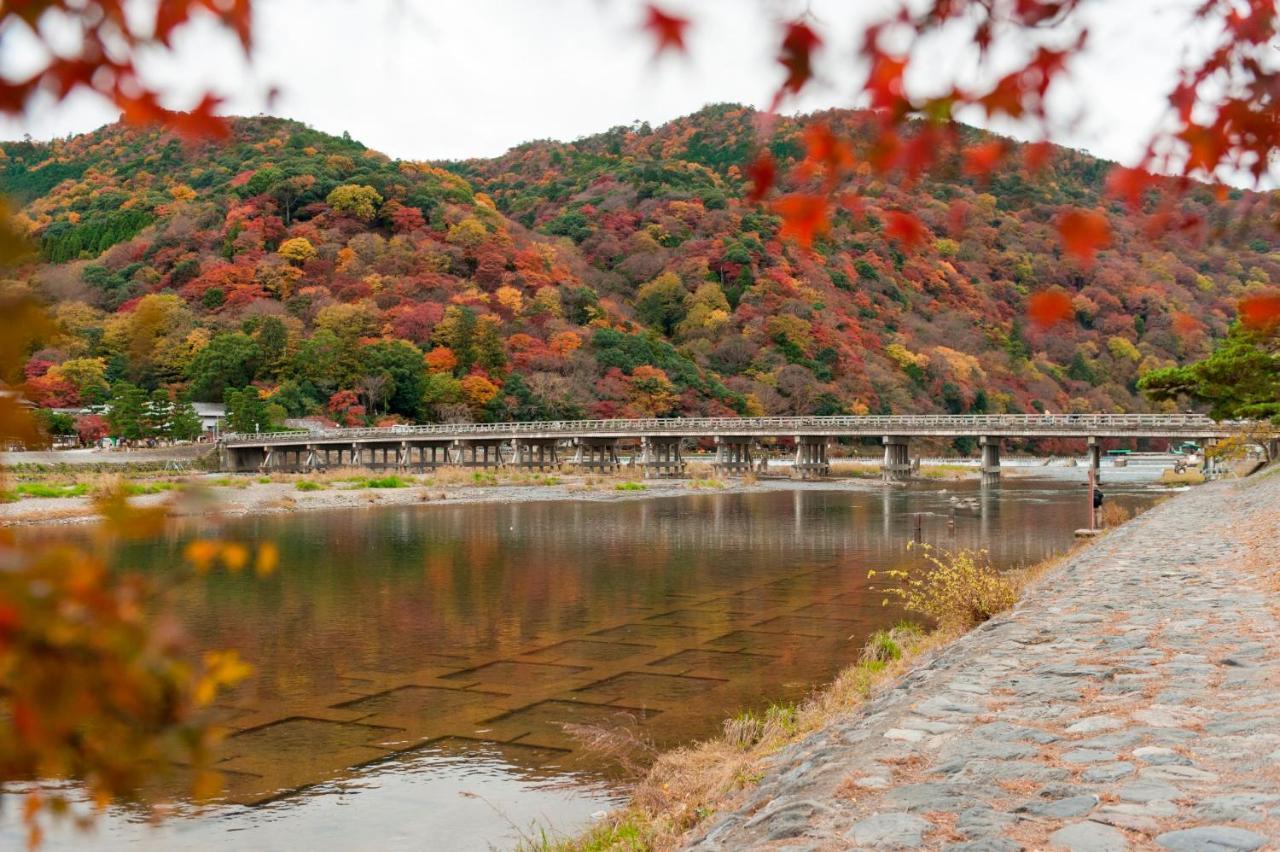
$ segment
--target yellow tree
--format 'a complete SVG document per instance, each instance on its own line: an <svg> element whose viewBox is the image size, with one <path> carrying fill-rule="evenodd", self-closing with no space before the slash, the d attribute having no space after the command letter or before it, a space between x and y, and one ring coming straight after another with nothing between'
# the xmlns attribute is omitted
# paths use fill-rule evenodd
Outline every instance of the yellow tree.
<svg viewBox="0 0 1280 852"><path fill-rule="evenodd" d="M326 198L326 203L335 211L350 215L363 221L373 220L383 200L381 195L369 185L344 184L333 189Z"/></svg>
<svg viewBox="0 0 1280 852"><path fill-rule="evenodd" d="M303 237L296 237L283 241L278 248L279 255L296 264L302 264L316 255L316 250L309 240Z"/></svg>

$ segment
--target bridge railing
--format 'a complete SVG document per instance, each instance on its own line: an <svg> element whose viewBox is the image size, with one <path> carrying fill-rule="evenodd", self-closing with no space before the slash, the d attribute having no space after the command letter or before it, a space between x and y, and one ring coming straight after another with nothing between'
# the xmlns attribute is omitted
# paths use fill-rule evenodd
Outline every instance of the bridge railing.
<svg viewBox="0 0 1280 852"><path fill-rule="evenodd" d="M1194 433L1206 436L1256 429L1254 422L1216 422L1205 416L1193 414L1095 414L1009 415L894 415L770 417L705 417L431 424L252 433L225 433L221 440L228 445L280 443L296 443L302 440L385 439L438 436L443 439L498 437L509 438L530 435L552 436L633 435L682 433L691 436L768 433L777 435L839 433L895 435L899 433L970 434L1015 432L1028 435L1077 435L1093 431L1104 434L1145 430L1185 435Z"/></svg>

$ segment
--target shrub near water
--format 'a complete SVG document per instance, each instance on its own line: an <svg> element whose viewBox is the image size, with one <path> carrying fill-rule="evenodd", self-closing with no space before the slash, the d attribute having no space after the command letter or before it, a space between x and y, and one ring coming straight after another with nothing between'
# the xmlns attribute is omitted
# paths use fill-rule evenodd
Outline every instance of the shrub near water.
<svg viewBox="0 0 1280 852"><path fill-rule="evenodd" d="M911 543L907 547L921 550L924 562L910 568L868 572L868 576L884 575L895 584L876 589L886 594L885 605L893 598L907 611L923 615L945 631L963 631L983 622L1014 604L1018 598L1016 588L991 565L986 551L964 549L954 552L924 544Z"/></svg>

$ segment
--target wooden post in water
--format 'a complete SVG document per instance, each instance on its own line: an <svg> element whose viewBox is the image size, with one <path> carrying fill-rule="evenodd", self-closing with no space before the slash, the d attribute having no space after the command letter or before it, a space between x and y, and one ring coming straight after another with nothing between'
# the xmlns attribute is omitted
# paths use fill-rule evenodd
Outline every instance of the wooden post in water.
<svg viewBox="0 0 1280 852"><path fill-rule="evenodd" d="M1089 530L1097 530L1097 512L1095 504L1095 492L1097 485L1097 471L1091 466L1089 470L1088 480L1089 484L1088 494L1089 516Z"/></svg>

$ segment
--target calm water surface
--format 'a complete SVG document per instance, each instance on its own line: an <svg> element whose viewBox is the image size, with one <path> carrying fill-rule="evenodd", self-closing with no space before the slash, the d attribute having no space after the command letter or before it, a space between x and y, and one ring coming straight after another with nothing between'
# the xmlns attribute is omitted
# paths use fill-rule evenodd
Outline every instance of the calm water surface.
<svg viewBox="0 0 1280 852"><path fill-rule="evenodd" d="M416 506L242 519L213 528L196 520L175 524L167 537L130 548L128 563L159 571L195 536L217 534L244 541L271 539L281 546L281 569L269 579L218 574L177 589L172 604L202 647L236 648L257 667L256 676L215 708L231 732L221 754L228 795L224 805L150 829L137 814L113 810L90 838L57 831L47 848L262 849L455 849L503 847L546 827L569 832L619 799L619 767L580 746L565 724L623 728L660 749L716 733L725 717L745 707L798 699L855 659L868 634L898 618L868 586L867 571L903 564L918 512L924 539L947 547L989 547L994 563L1007 567L1033 563L1064 549L1087 517L1080 469L1049 479L1011 479L991 490L969 483L851 490L811 487L745 495L716 493L621 501ZM1109 476L1108 499L1135 508L1156 498L1142 469ZM0 847L19 842L11 807L0 818ZM179 768L158 792L179 794L186 780Z"/></svg>

